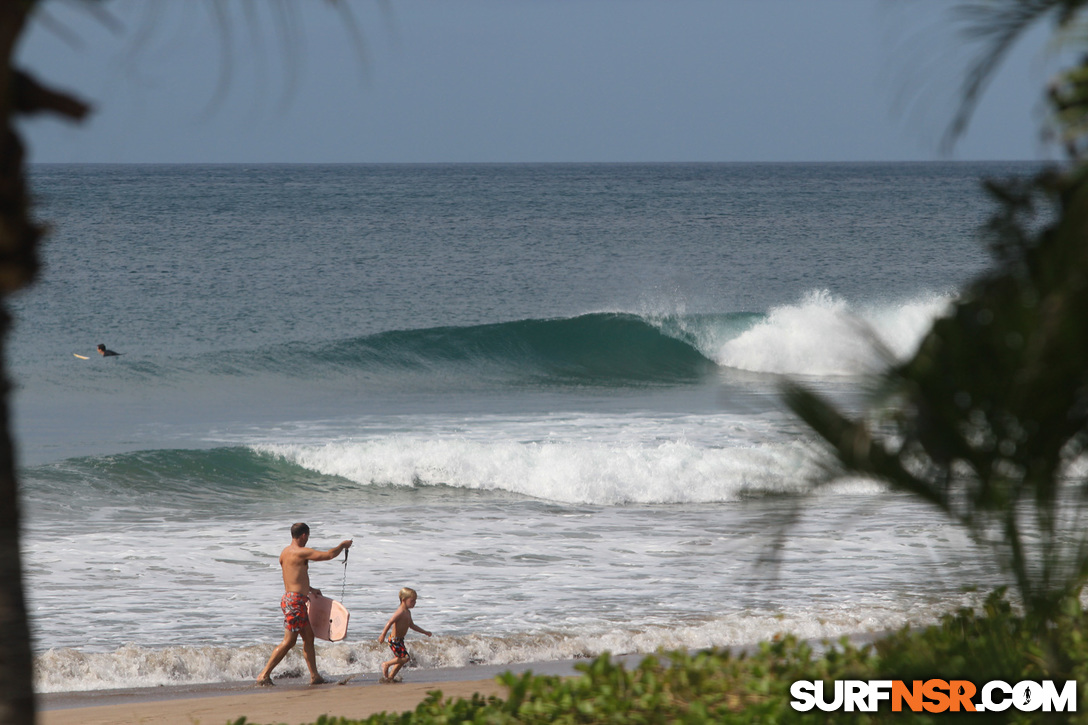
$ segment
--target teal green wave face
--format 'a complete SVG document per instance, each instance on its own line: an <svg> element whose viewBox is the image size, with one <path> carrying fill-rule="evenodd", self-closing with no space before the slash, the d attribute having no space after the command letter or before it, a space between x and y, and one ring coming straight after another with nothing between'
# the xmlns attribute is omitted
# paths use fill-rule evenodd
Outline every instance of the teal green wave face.
<svg viewBox="0 0 1088 725"><path fill-rule="evenodd" d="M375 368L414 370L475 370L496 377L543 383L588 383L602 385L640 383L674 383L698 380L716 366L689 341L670 336L645 319L630 314L596 313L567 319L529 320L465 327L447 327L384 333L335 344L316 352L323 362L362 369Z"/></svg>

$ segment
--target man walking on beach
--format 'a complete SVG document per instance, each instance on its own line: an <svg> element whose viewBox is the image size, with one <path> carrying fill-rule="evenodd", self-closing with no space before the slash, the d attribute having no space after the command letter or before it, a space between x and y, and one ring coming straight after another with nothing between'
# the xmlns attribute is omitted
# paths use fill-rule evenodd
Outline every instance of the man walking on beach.
<svg viewBox="0 0 1088 725"><path fill-rule="evenodd" d="M304 523L297 523L291 526L292 543L281 551L279 559L282 570L285 592L281 600L281 607L284 613L285 638L274 650L268 662L257 679L257 685L266 686L274 685L270 675L274 669L295 644L300 633L303 639L305 659L311 675L311 684L316 685L326 682L317 671L314 643L314 634L309 621L307 603L310 593L321 595L320 590L310 586L308 567L309 561L325 561L334 559L352 545L352 540L346 540L326 551L317 551L306 546L309 536L309 526Z"/></svg>

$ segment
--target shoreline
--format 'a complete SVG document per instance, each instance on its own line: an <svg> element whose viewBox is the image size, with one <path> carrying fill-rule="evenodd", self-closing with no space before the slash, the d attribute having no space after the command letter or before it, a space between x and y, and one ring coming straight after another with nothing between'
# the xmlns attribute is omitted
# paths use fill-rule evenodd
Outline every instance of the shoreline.
<svg viewBox="0 0 1088 725"><path fill-rule="evenodd" d="M363 672L318 686L310 686L306 678L279 678L274 687L258 687L252 682L225 682L111 690L97 690L41 694L37 696L37 725L114 725L119 722L138 722L147 725L221 725L244 716L255 725L270 723L312 723L322 715L362 718L384 711L401 712L414 709L431 691L441 690L444 698L469 697L473 694L505 696L506 688L494 680L496 676L507 671L520 674L530 670L541 675L572 676L579 674L573 666L590 659L503 665L485 665L427 670L410 668L403 681L396 684L380 684L378 673ZM646 655L623 655L616 659L638 663Z"/></svg>
<svg viewBox="0 0 1088 725"><path fill-rule="evenodd" d="M125 703L138 703L234 695L247 692L270 692L318 689L324 689L329 685L315 686L308 685L308 677L274 677L275 687L258 687L251 681L214 682L115 689L40 693L36 696L39 712ZM578 662L591 662L591 658L496 665L469 665L464 667L427 669L411 668L405 671L402 684L439 685L443 683L489 680L506 671L518 674L531 670L537 674L572 676L579 674L574 668ZM334 686L346 678L351 677L342 687L355 687L379 684L380 673L366 671L350 675L330 676L329 684ZM647 655L617 655L616 660L637 662Z"/></svg>
<svg viewBox="0 0 1088 725"><path fill-rule="evenodd" d="M579 675L576 664L592 662L593 658L430 669L410 668L400 684L380 684L380 673L367 671L331 679L324 685L310 686L306 677L284 677L275 679L275 687L259 687L250 681L222 682L122 689L37 694L37 725L114 725L119 722L138 722L144 725L207 725L233 722L244 715L252 725L275 723L312 723L322 715L360 719L385 711L397 713L412 710L433 691L440 690L444 698L470 698L473 694L506 697L506 688L494 679L506 671L519 675L531 670L534 674L567 677ZM632 669L652 653L612 654L612 660ZM868 632L847 636L856 645L868 644L888 632ZM734 654L754 650L755 646L728 647ZM826 640L807 640L817 651L825 646Z"/></svg>

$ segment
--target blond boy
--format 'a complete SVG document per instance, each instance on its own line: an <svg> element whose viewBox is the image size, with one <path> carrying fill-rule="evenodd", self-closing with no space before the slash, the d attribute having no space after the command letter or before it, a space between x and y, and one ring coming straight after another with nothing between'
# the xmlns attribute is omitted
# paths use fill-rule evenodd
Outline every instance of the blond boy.
<svg viewBox="0 0 1088 725"><path fill-rule="evenodd" d="M382 664L382 682L392 682L400 670L409 660L409 655L404 642L404 637L410 628L429 637L433 634L415 625L410 610L415 607L418 596L414 589L406 587L399 591L400 604L383 629L379 639L379 643L384 643L387 633L391 635L389 642L394 658Z"/></svg>

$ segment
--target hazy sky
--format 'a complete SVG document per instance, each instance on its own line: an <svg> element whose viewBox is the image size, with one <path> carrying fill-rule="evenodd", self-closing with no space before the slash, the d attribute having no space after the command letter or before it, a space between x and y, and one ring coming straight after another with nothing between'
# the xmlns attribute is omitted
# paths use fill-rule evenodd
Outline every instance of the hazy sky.
<svg viewBox="0 0 1088 725"><path fill-rule="evenodd" d="M391 0L348 0L362 42L334 6L318 0L219 0L115 0L103 3L112 19L101 20L73 2L46 0L47 23L36 19L20 50L20 62L46 82L74 91L95 104L94 117L78 127L50 119L23 124L34 162L321 162L796 161L920 160L941 158L938 142L955 108L956 89L969 54L949 17L952 2L891 0ZM990 88L968 134L954 149L953 159L1039 159L1040 92L1049 71L1040 32L1019 47Z"/></svg>

